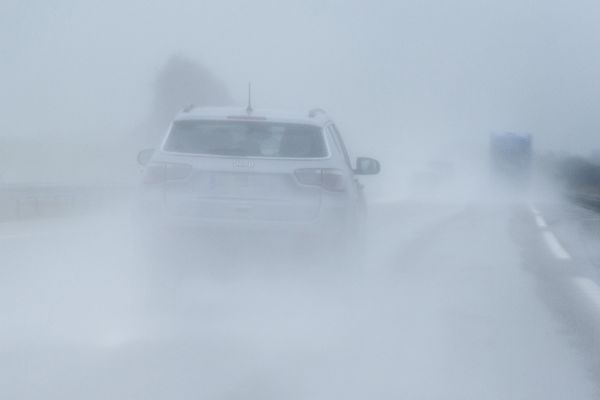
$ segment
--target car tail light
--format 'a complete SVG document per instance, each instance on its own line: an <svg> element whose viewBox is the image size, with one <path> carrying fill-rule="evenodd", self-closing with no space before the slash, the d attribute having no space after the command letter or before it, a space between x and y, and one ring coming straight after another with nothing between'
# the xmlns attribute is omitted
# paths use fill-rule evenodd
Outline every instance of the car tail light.
<svg viewBox="0 0 600 400"><path fill-rule="evenodd" d="M190 175L192 169L191 165L170 163L159 163L157 164L151 164L146 167L143 179L143 183L148 184L160 184L168 181L184 179Z"/></svg>
<svg viewBox="0 0 600 400"><path fill-rule="evenodd" d="M303 169L299 169L295 171L295 175L298 182L304 185L315 186L319 186L327 190L340 192L345 190L346 184L345 176L341 170L330 168L305 168Z"/></svg>

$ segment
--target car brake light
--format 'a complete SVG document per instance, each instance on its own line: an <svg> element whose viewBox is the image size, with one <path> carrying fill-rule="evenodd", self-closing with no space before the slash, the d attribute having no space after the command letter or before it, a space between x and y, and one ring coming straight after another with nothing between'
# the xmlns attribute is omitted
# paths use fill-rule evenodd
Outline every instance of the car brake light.
<svg viewBox="0 0 600 400"><path fill-rule="evenodd" d="M303 168L295 171L295 175L298 182L304 185L315 186L319 186L327 190L340 192L345 190L346 186L345 176L341 170L330 168Z"/></svg>
<svg viewBox="0 0 600 400"><path fill-rule="evenodd" d="M146 167L143 179L143 183L148 184L159 184L168 181L184 179L190 175L192 169L191 165L170 163L158 163L149 165Z"/></svg>
<svg viewBox="0 0 600 400"><path fill-rule="evenodd" d="M231 116L227 116L227 119L232 120L255 121L265 121L268 119L265 117L260 116L244 115L233 115Z"/></svg>

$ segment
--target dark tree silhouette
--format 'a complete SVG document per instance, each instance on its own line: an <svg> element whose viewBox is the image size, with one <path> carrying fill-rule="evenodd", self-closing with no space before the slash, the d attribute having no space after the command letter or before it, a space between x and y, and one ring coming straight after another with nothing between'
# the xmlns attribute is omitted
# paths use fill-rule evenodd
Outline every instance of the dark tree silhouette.
<svg viewBox="0 0 600 400"><path fill-rule="evenodd" d="M170 122L177 112L187 105L192 104L199 106L220 106L231 105L233 102L226 85L222 82L207 68L193 60L181 55L174 55L167 62L160 71L154 83L154 97L150 114L143 128L143 142L148 145L153 145L158 142Z"/></svg>

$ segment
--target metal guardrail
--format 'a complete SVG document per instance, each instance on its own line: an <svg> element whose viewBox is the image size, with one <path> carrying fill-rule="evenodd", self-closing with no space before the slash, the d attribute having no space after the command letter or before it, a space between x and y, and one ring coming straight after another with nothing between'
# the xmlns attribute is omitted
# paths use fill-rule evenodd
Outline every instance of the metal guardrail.
<svg viewBox="0 0 600 400"><path fill-rule="evenodd" d="M568 194L567 196L572 202L581 206L598 214L591 214L587 217L583 218L578 221L579 241L589 262L600 269L600 195L586 194L576 193L578 194Z"/></svg>
<svg viewBox="0 0 600 400"><path fill-rule="evenodd" d="M578 204L582 205L582 206L592 210L599 211L600 213L600 195L580 194L571 194L567 196L571 199L571 200Z"/></svg>
<svg viewBox="0 0 600 400"><path fill-rule="evenodd" d="M123 198L130 190L124 186L94 186L72 185L32 184L6 184L0 186L0 220L54 216L59 216L88 211Z"/></svg>
<svg viewBox="0 0 600 400"><path fill-rule="evenodd" d="M585 255L590 263L600 269L600 215L597 217L588 218L579 222L579 240L585 251Z"/></svg>

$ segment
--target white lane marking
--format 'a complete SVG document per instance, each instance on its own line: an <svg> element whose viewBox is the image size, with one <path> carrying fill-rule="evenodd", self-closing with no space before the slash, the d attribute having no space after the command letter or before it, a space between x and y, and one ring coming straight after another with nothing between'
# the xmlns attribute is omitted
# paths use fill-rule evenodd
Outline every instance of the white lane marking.
<svg viewBox="0 0 600 400"><path fill-rule="evenodd" d="M578 278L573 278L573 282L589 301L593 304L596 309L600 312L600 287L593 281L587 278L576 277Z"/></svg>
<svg viewBox="0 0 600 400"><path fill-rule="evenodd" d="M548 226L546 222L542 216L538 214L535 215L536 224L541 228L547 228Z"/></svg>
<svg viewBox="0 0 600 400"><path fill-rule="evenodd" d="M543 234L547 245L552 252L556 258L564 260L570 259L571 257L569 254L560 243L556 237L552 232L548 231L544 231Z"/></svg>
<svg viewBox="0 0 600 400"><path fill-rule="evenodd" d="M540 215L540 214L539 210L532 205L529 206L529 207L532 213L536 216Z"/></svg>

